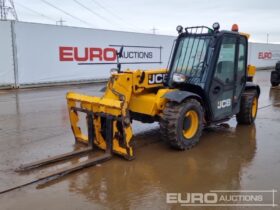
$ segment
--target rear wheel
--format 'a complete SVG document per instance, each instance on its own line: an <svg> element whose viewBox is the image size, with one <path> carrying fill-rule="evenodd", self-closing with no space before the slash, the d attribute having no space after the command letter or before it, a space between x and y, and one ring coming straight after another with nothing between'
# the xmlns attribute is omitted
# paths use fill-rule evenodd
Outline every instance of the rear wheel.
<svg viewBox="0 0 280 210"><path fill-rule="evenodd" d="M247 77L247 81L249 82L253 82L253 77L249 76L251 77Z"/></svg>
<svg viewBox="0 0 280 210"><path fill-rule="evenodd" d="M279 82L280 78L279 80L279 75L278 71L272 71L271 74L271 79L270 77L271 83L271 85L274 87L279 85Z"/></svg>
<svg viewBox="0 0 280 210"><path fill-rule="evenodd" d="M197 144L200 138L202 131L202 125L203 111L202 107L198 101L194 99L188 99L183 104L179 104L172 102L168 102L163 112L163 116L160 123L161 138L173 147L177 149L183 150L192 148L193 146Z"/></svg>
<svg viewBox="0 0 280 210"><path fill-rule="evenodd" d="M258 105L258 96L257 91L253 90L251 91L245 91L241 99L241 105L239 113L236 116L237 122L240 124L250 124L254 123L255 120L257 115Z"/></svg>
<svg viewBox="0 0 280 210"><path fill-rule="evenodd" d="M274 87L279 85L279 83L275 82L271 82L271 85Z"/></svg>

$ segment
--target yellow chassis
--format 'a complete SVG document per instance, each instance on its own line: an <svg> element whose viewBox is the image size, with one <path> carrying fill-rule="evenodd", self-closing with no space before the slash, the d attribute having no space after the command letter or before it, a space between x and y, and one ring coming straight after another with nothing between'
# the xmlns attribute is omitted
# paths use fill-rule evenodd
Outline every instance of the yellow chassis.
<svg viewBox="0 0 280 210"><path fill-rule="evenodd" d="M71 125L76 141L86 143L91 143L104 150L110 149L111 151L128 159L132 159L134 156L133 146L131 143L133 133L131 125L131 118L130 113L136 113L141 115L148 116L154 119L158 118L161 114L168 100L162 97L164 94L176 90L163 86L163 79L167 72L165 68L158 70L150 70L146 71L140 70L133 71L129 70L119 73L113 73L108 81L105 93L102 97L89 96L71 92L67 93L67 99ZM87 112L88 131L91 135L87 135L83 134L78 124L79 120L79 111ZM255 75L255 67L249 65L247 69L249 78ZM109 129L107 124L111 122L111 132L107 133ZM109 138L111 142L108 141Z"/></svg>
<svg viewBox="0 0 280 210"><path fill-rule="evenodd" d="M112 151L129 159L134 158L134 153L131 142L132 136L133 134L131 124L131 119L129 115L129 111L154 117L160 114L164 108L167 100L162 97L164 94L173 90L168 88L164 88L162 81L166 73L166 69L161 69L159 70L154 70L144 71L138 70L134 71L128 70L121 73L112 74L107 84L106 91L102 97L89 96L71 92L67 93L67 99L71 125L75 138L78 142L89 143L89 139L88 135L83 134L80 127L78 126L79 116L77 109L93 114L92 127L94 131L94 139L93 143L98 147L104 150L108 149L108 143L104 135L105 119L107 117L111 117L113 121Z"/></svg>

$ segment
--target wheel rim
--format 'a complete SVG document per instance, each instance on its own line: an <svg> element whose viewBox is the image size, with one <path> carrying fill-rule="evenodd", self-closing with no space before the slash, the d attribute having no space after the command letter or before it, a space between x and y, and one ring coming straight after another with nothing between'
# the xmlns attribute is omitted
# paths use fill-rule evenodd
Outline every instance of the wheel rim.
<svg viewBox="0 0 280 210"><path fill-rule="evenodd" d="M254 97L252 105L252 117L255 118L257 113L258 102L257 97Z"/></svg>
<svg viewBox="0 0 280 210"><path fill-rule="evenodd" d="M191 139L196 133L198 129L199 123L199 118L197 112L193 110L189 110L185 115L185 117L183 123L183 136L187 139Z"/></svg>

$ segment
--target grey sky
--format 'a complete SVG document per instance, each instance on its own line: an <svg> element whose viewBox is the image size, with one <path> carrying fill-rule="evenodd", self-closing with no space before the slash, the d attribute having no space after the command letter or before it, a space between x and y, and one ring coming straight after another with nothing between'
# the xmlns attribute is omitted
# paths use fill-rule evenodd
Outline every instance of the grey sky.
<svg viewBox="0 0 280 210"><path fill-rule="evenodd" d="M222 29L230 29L233 23L237 23L241 31L251 34L251 41L265 42L269 33L269 42L280 42L280 0L235 0L231 1L227 0L166 0L95 0L62 0L58 1L52 0L14 0L18 15L21 21L36 22L54 24L61 18L66 21L64 25L130 31L152 33L153 26L158 29L155 33L162 34L176 35L175 27L179 24L184 26L203 25L211 26L217 20L220 24ZM48 2L57 7L65 11L74 17L69 16L47 4ZM75 17L79 18L79 20L74 18Z"/></svg>

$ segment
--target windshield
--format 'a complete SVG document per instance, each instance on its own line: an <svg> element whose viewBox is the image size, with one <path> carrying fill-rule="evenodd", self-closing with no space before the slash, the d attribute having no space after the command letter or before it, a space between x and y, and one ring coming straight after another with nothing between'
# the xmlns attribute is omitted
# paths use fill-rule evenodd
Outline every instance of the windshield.
<svg viewBox="0 0 280 210"><path fill-rule="evenodd" d="M203 71L204 66L206 62L206 58L207 50L208 49L211 37L209 36L188 36L186 37L181 39L181 40L177 49L177 50L173 64L171 68L171 72L173 73L175 72L184 74L189 77L202 77Z"/></svg>

